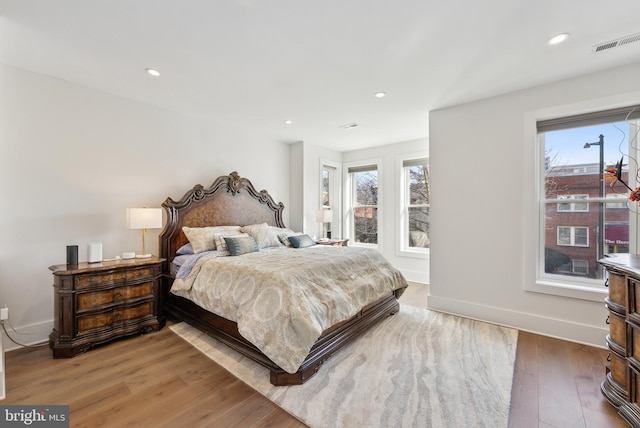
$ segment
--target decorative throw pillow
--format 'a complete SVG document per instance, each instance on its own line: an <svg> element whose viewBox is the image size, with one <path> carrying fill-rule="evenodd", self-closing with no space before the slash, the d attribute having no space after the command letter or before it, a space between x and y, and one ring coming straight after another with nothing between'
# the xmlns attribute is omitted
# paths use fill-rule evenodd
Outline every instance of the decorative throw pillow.
<svg viewBox="0 0 640 428"><path fill-rule="evenodd" d="M258 245L253 237L249 235L244 236L240 236L224 237L226 244L228 250L231 256L237 256L248 253L255 252L259 251Z"/></svg>
<svg viewBox="0 0 640 428"><path fill-rule="evenodd" d="M290 241L289 242L289 237L292 236L301 235L301 233L297 233L293 232L289 233L290 232L285 232L277 235L280 242L287 247L292 247L292 245Z"/></svg>
<svg viewBox="0 0 640 428"><path fill-rule="evenodd" d="M273 247L282 245L278 239L277 234L273 233L273 232L266 222L261 224L256 224L244 226L239 230L242 232L247 233L253 237L258 245L259 248Z"/></svg>
<svg viewBox="0 0 640 428"><path fill-rule="evenodd" d="M303 234L299 235L289 236L288 239L291 244L294 248L303 248L315 245L316 243L309 235Z"/></svg>
<svg viewBox="0 0 640 428"><path fill-rule="evenodd" d="M234 233L234 231L239 233L240 226L223 226L201 227L186 227L185 225L182 229L190 243L192 244L193 252L198 253L205 251L216 250L215 235L218 234L225 233L230 234Z"/></svg>
<svg viewBox="0 0 640 428"><path fill-rule="evenodd" d="M214 235L217 250L228 250L227 245L225 239L227 237L245 237L250 236L245 233L241 233L239 229L238 230Z"/></svg>

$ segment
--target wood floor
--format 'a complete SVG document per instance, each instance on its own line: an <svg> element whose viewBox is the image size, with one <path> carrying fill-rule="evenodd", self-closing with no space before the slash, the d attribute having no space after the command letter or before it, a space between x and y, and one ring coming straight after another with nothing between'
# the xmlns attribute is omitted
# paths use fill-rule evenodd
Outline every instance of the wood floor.
<svg viewBox="0 0 640 428"><path fill-rule="evenodd" d="M274 427L305 427L300 422L234 377L164 327L160 332L118 340L71 359L53 359L47 347L12 351L6 354L6 375L7 397L0 405L21 404L70 404L72 427ZM602 428L627 426L602 396L598 387L605 374L606 354L604 350L528 333L520 332L513 383L509 426L513 428L539 427L544 428ZM412 284L401 299L401 303L426 307L428 287Z"/></svg>

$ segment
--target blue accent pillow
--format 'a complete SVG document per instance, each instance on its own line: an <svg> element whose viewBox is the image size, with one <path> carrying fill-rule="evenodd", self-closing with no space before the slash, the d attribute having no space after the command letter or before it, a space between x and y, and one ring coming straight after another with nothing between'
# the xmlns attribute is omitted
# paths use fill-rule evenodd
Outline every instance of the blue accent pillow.
<svg viewBox="0 0 640 428"><path fill-rule="evenodd" d="M252 236L243 236L241 237L224 237L228 250L231 256L237 256L248 253L260 251L255 240Z"/></svg>
<svg viewBox="0 0 640 428"><path fill-rule="evenodd" d="M294 248L303 248L311 246L316 245L316 243L310 236L306 234L301 234L303 235L299 235L289 236L288 239L291 244Z"/></svg>

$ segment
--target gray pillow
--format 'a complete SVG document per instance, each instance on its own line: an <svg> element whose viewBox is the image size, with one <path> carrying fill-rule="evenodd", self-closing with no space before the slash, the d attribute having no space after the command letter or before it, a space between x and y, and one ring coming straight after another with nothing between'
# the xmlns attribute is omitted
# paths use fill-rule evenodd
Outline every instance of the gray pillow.
<svg viewBox="0 0 640 428"><path fill-rule="evenodd" d="M291 244L294 248L303 248L315 245L316 243L310 236L306 234L290 236L289 235L288 239Z"/></svg>
<svg viewBox="0 0 640 428"><path fill-rule="evenodd" d="M223 237L226 243L227 249L231 256L237 256L248 253L260 251L255 240L252 236L242 236L240 237Z"/></svg>

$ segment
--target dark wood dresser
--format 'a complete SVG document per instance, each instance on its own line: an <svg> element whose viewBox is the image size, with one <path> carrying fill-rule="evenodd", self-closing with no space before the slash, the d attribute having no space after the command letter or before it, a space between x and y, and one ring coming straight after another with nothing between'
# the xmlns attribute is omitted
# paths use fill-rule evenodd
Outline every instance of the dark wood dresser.
<svg viewBox="0 0 640 428"><path fill-rule="evenodd" d="M161 314L159 291L162 259L154 258L108 261L97 263L81 263L77 265L58 265L49 267L54 277L54 328L49 338L54 357L72 357L87 350L94 345L127 335L156 331L163 327L164 319Z"/></svg>
<svg viewBox="0 0 640 428"><path fill-rule="evenodd" d="M606 338L606 344L609 350L609 364L606 368L606 377L601 386L601 390L606 398L618 411L623 418L633 427L640 427L640 255L632 254L614 254L599 261L607 270L607 282L609 290L608 296L605 300L605 305L609 312L607 322L609 326L609 334Z"/></svg>

